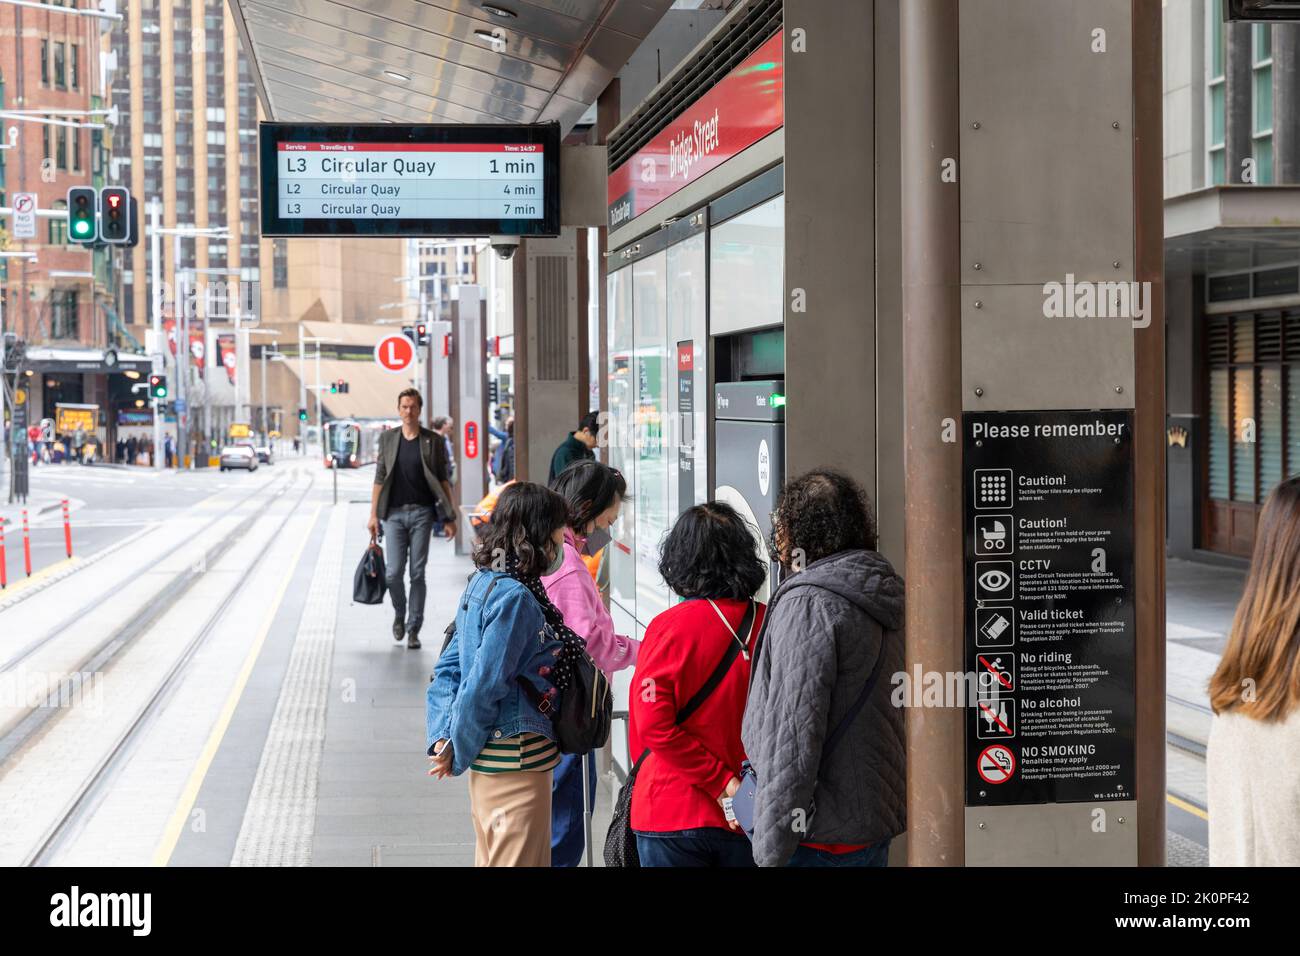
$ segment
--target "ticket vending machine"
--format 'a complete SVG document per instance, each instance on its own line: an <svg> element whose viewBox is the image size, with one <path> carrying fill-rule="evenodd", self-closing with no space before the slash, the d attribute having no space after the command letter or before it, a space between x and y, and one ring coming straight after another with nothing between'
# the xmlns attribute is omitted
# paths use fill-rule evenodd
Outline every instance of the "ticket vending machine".
<svg viewBox="0 0 1300 956"><path fill-rule="evenodd" d="M784 383L780 378L734 382L716 382L714 389L714 446L715 478L714 499L731 505L753 526L757 549L769 566L768 582L756 597L765 603L777 584L778 566L769 560L767 544L771 530L771 515L784 480L784 416L785 406Z"/></svg>

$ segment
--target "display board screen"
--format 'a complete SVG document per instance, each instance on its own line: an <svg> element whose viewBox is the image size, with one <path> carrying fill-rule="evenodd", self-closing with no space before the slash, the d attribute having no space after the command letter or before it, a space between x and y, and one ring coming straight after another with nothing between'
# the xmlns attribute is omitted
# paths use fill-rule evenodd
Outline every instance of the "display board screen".
<svg viewBox="0 0 1300 956"><path fill-rule="evenodd" d="M321 236L460 237L493 235L550 236L559 235L559 126L554 123L530 125L399 125L391 124L335 125L261 123L260 130L262 235L271 236Z"/></svg>

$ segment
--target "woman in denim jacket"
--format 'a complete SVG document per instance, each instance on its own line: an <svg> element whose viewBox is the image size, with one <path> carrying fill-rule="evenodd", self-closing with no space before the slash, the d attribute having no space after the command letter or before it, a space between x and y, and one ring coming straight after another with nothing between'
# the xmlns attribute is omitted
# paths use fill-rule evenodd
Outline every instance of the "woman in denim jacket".
<svg viewBox="0 0 1300 956"><path fill-rule="evenodd" d="M504 490L472 557L477 569L460 599L453 636L440 657L427 694L427 740L432 776L460 775L468 769L477 866L550 866L552 771L560 758L550 714L568 681L570 654L583 646L547 598L539 578L561 564L568 507L562 498L537 483L517 483ZM521 685L528 682L543 700L538 706Z"/></svg>

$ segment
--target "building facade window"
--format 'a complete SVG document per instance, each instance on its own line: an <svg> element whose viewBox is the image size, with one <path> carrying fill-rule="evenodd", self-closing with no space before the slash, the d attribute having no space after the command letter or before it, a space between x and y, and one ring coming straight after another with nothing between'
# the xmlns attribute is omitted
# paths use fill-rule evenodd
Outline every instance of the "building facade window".
<svg viewBox="0 0 1300 956"><path fill-rule="evenodd" d="M1246 548L1233 543L1241 537L1241 519L1233 520L1233 511L1252 513L1283 478L1300 470L1300 311L1288 310L1209 317L1206 326L1206 417L1208 432L1206 446L1207 546L1217 550L1242 551Z"/></svg>
<svg viewBox="0 0 1300 956"><path fill-rule="evenodd" d="M78 293L74 290L55 290L50 293L50 334L52 339L76 339L78 335Z"/></svg>
<svg viewBox="0 0 1300 956"><path fill-rule="evenodd" d="M73 128L70 132L71 163L73 171L82 171L80 143L81 141L81 131Z"/></svg>
<svg viewBox="0 0 1300 956"><path fill-rule="evenodd" d="M79 90L79 74L80 46L76 44L72 44L70 50L71 57L70 68L70 85L73 90Z"/></svg>
<svg viewBox="0 0 1300 956"><path fill-rule="evenodd" d="M50 82L50 75L49 62L50 58L49 43L48 39L42 39L40 46L40 72L42 85L49 86Z"/></svg>
<svg viewBox="0 0 1300 956"><path fill-rule="evenodd" d="M67 89L65 62L66 52L66 45L61 42L54 44L53 56L54 62L54 84L57 89Z"/></svg>
<svg viewBox="0 0 1300 956"><path fill-rule="evenodd" d="M69 128L65 126L56 127L55 163L57 169L66 171L68 169L67 152L67 140Z"/></svg>
<svg viewBox="0 0 1300 956"><path fill-rule="evenodd" d="M67 240L67 217L59 218L52 217L47 220L48 226L48 241L50 245L65 245ZM67 210L66 200L60 200L53 201L52 207L57 210Z"/></svg>
<svg viewBox="0 0 1300 956"><path fill-rule="evenodd" d="M273 288L284 289L288 287L288 272L287 239L272 239L273 261Z"/></svg>
<svg viewBox="0 0 1300 956"><path fill-rule="evenodd" d="M1256 163L1256 184L1271 184L1275 181L1274 170L1273 128L1274 123L1273 90L1272 25L1266 23L1252 25L1252 133L1253 153Z"/></svg>
<svg viewBox="0 0 1300 956"><path fill-rule="evenodd" d="M1206 5L1208 20L1206 34L1209 48L1207 58L1207 104L1208 120L1206 124L1209 185L1220 185L1226 183L1226 26L1223 20L1222 0L1211 0Z"/></svg>

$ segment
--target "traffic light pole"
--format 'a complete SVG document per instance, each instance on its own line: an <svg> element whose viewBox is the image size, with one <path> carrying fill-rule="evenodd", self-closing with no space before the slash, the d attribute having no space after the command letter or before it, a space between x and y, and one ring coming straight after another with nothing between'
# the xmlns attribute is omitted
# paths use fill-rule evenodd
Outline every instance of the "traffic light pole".
<svg viewBox="0 0 1300 956"><path fill-rule="evenodd" d="M161 202L155 196L150 205L151 280L153 292L151 310L154 352L151 356L151 364L156 372L164 372L165 350L162 341L161 290L161 236L159 232L161 225ZM163 466L159 451L163 446L159 401L153 398L154 419L153 424L154 470L160 470Z"/></svg>

